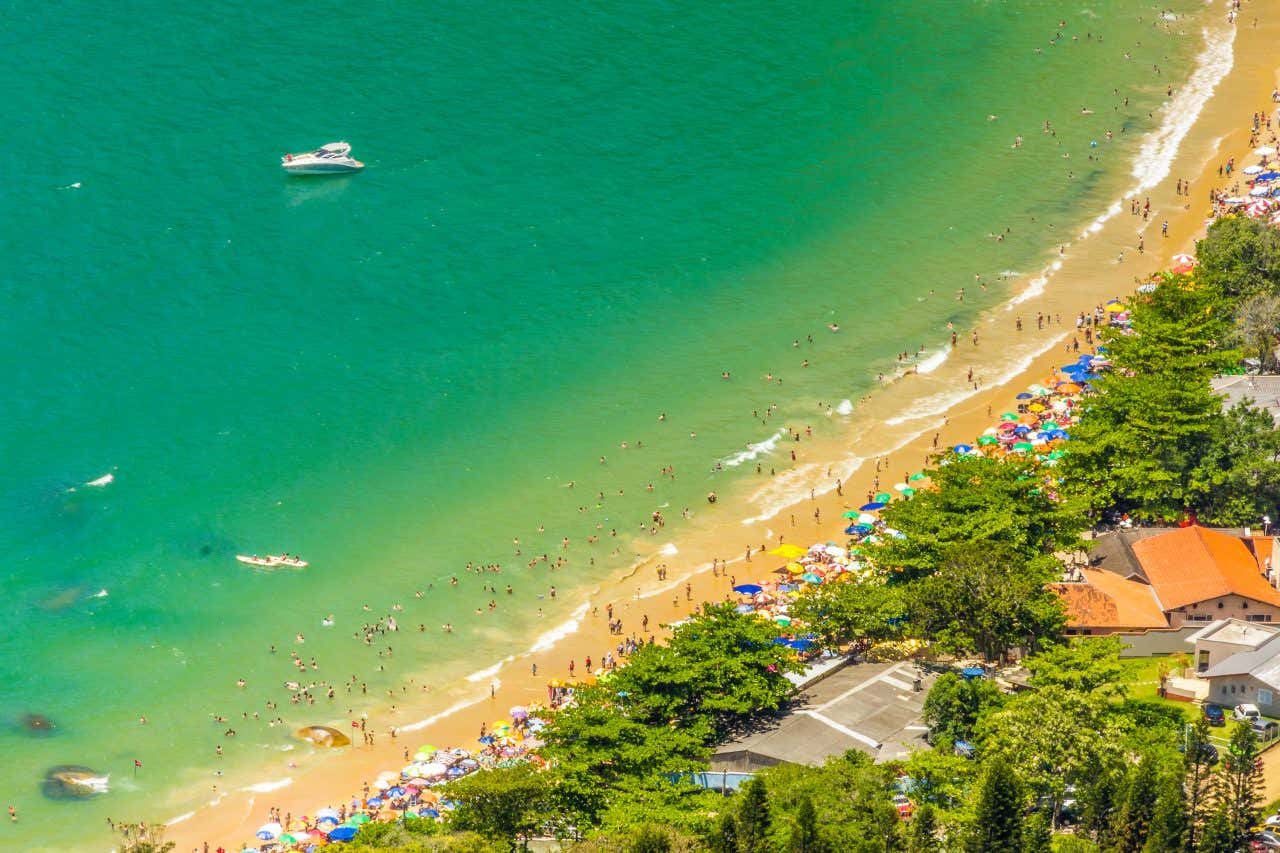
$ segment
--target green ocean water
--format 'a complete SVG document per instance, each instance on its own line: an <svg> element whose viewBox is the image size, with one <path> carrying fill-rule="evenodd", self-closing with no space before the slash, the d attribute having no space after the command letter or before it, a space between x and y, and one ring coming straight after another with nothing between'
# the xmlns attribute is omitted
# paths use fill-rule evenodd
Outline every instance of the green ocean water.
<svg viewBox="0 0 1280 853"><path fill-rule="evenodd" d="M520 651L571 616L583 587L680 535L682 506L705 514L708 489L732 496L753 466L711 467L772 433L750 414L776 403L783 422L802 423L819 402L858 398L901 350L944 345L946 326L1009 296L1003 287L977 293L972 276L1039 270L1055 240L1037 222L1080 228L1124 191L1142 134L1159 125L1164 83L1184 79L1201 44L1197 19L1179 21L1185 39L1151 26L1160 8L1208 16L1201 3L1017 2L634 4L159 4L7 3L0 39L0 100L6 114L0 181L0 372L7 384L0 426L0 576L5 582L0 650L0 799L21 809L0 849L106 849L105 819L173 818L223 789L283 778L288 729L309 722L341 723L414 678L464 696L462 677ZM368 169L350 178L290 179L278 167L279 154L345 138ZM39 789L47 767L80 764L112 775L111 792L92 801L52 802ZM289 649L320 663L304 677L368 685L310 709L288 705ZM256 572L234 562L235 553L298 552L312 562L306 572ZM351 635L398 604L401 630L369 646ZM33 738L17 723L28 712L50 716L57 733ZM671 521L659 537L644 536L639 526L659 507ZM1106 123L1070 123L1082 103L1113 113ZM523 562L542 552L571 561L556 572ZM464 571L467 563L504 565L483 580ZM266 726L268 698L290 725ZM209 714L231 717L235 740ZM1114 112L1113 87L1132 100Z"/></svg>

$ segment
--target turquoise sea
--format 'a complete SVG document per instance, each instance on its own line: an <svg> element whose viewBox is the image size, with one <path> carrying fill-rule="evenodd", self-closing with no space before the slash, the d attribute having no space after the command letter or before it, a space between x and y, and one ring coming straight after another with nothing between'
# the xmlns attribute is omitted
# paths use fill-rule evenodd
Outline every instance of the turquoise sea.
<svg viewBox="0 0 1280 853"><path fill-rule="evenodd" d="M1040 269L1055 241L1037 222L1079 228L1123 191L1142 135L1159 124L1164 83L1184 80L1201 45L1196 18L1155 28L1159 9L1214 16L1196 1L842 3L627 3L127 4L5 2L0 61L4 156L0 160L0 460L0 681L0 798L23 816L0 835L2 849L107 849L105 817L167 819L207 799L218 767L225 787L261 782L295 724L342 721L413 677L444 686L524 648L582 601L571 592L632 562L644 547L679 538L682 506L704 513L709 489L725 495L714 511L734 517L733 496L754 465L712 467L773 432L750 413L776 403L782 421L867 392L902 350L943 345L947 328L1009 296L1006 286L977 291L973 276ZM278 157L341 138L368 167L357 176L302 180L282 174ZM288 649L320 662L303 676L368 685L310 710L287 706ZM52 801L40 791L46 769L71 763L111 774L111 792L90 801ZM399 604L393 659L351 635ZM298 552L312 563L304 572L249 570L236 553ZM1070 122L1083 103L1113 113L1105 124ZM571 560L555 574L523 563L541 552ZM639 531L656 507L670 519L660 538ZM55 733L31 734L25 714L47 715ZM505 567L483 581L465 571L468 561ZM240 732L230 741L210 714L227 715ZM291 725L266 726L268 697ZM479 586L495 579L514 593L488 595ZM495 597L499 613L472 614Z"/></svg>

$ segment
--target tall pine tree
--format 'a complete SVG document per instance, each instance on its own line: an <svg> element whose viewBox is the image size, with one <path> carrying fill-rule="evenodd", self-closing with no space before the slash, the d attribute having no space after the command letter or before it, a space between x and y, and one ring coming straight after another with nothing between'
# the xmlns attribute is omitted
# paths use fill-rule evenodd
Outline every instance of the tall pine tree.
<svg viewBox="0 0 1280 853"><path fill-rule="evenodd" d="M1232 733L1223 766L1215 778L1214 797L1220 808L1224 809L1229 819L1237 841L1241 840L1253 825L1258 822L1263 780L1256 735L1247 726L1238 726Z"/></svg>
<svg viewBox="0 0 1280 853"><path fill-rule="evenodd" d="M1015 851L1021 846L1024 803L1019 783L1012 769L1001 756L997 755L989 760L981 782L976 805L975 818L965 849L967 853L988 853L992 851Z"/></svg>
<svg viewBox="0 0 1280 853"><path fill-rule="evenodd" d="M750 780L745 787L737 814L737 853L766 853L769 849L769 834L772 823L765 782L759 776Z"/></svg>
<svg viewBox="0 0 1280 853"><path fill-rule="evenodd" d="M939 853L942 849L941 843L937 837L938 825L935 811L933 805L925 803L916 811L906 829L906 853Z"/></svg>
<svg viewBox="0 0 1280 853"><path fill-rule="evenodd" d="M1206 821L1195 849L1196 853L1234 853L1237 849L1237 836L1228 810L1223 806L1219 806L1210 815Z"/></svg>
<svg viewBox="0 0 1280 853"><path fill-rule="evenodd" d="M1140 853L1149 834L1158 791L1155 761L1145 755L1127 775L1123 797L1111 833L1111 849L1118 853Z"/></svg>
<svg viewBox="0 0 1280 853"><path fill-rule="evenodd" d="M802 796L798 804L794 824L788 842L788 853L829 853L829 846L822 841L817 822L817 813L811 798L807 794Z"/></svg>
<svg viewBox="0 0 1280 853"><path fill-rule="evenodd" d="M1161 780L1147 839L1142 849L1143 853L1170 853L1186 849L1188 845L1187 831L1188 817L1187 799L1182 776L1178 775L1165 775Z"/></svg>
<svg viewBox="0 0 1280 853"><path fill-rule="evenodd" d="M1209 729L1207 721L1202 718L1186 730L1186 746L1184 756L1184 783L1186 806L1186 849L1195 851L1200 831L1210 807L1213 779L1213 770L1206 747L1209 742Z"/></svg>
<svg viewBox="0 0 1280 853"><path fill-rule="evenodd" d="M1052 853L1052 834L1049 817L1042 808L1027 816L1023 823L1021 853Z"/></svg>

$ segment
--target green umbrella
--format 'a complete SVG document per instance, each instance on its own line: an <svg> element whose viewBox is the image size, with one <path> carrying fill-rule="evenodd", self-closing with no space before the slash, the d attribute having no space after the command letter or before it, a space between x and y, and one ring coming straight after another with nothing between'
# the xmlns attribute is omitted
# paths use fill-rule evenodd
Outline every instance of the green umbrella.
<svg viewBox="0 0 1280 853"><path fill-rule="evenodd" d="M298 839L290 834L286 833L279 836L278 841L284 844L294 844L298 842Z"/></svg>
<svg viewBox="0 0 1280 853"><path fill-rule="evenodd" d="M851 519L857 518L861 513L857 510L850 510L843 513L842 515L844 518Z"/></svg>
<svg viewBox="0 0 1280 853"><path fill-rule="evenodd" d="M1008 422L1016 422L1019 418L1018 414L1011 412L1007 412L1000 415L1000 420Z"/></svg>
<svg viewBox="0 0 1280 853"><path fill-rule="evenodd" d="M908 498L912 497L916 492L916 490L909 487L907 487L900 490L902 495Z"/></svg>
<svg viewBox="0 0 1280 853"><path fill-rule="evenodd" d="M909 480L912 481L919 481L924 479L928 476L923 472L920 472L910 475Z"/></svg>
<svg viewBox="0 0 1280 853"><path fill-rule="evenodd" d="M985 436L985 435L977 439L978 445L993 445L998 444L998 439L993 436Z"/></svg>
<svg viewBox="0 0 1280 853"><path fill-rule="evenodd" d="M358 826L358 825L370 822L372 819L369 815L362 813L358 813L350 816L347 821L348 825Z"/></svg>
<svg viewBox="0 0 1280 853"><path fill-rule="evenodd" d="M1047 421L1040 425L1041 430L1049 431L1050 430L1056 430L1060 428L1059 424L1054 421Z"/></svg>
<svg viewBox="0 0 1280 853"><path fill-rule="evenodd" d="M1057 460L1061 458L1065 455L1064 451L1059 449L1055 449L1050 452L1047 456L1048 459L1053 460Z"/></svg>
<svg viewBox="0 0 1280 853"><path fill-rule="evenodd" d="M874 495L875 502L888 502L892 500L892 495L889 493L882 492Z"/></svg>
<svg viewBox="0 0 1280 853"><path fill-rule="evenodd" d="M1017 451L1026 452L1033 450L1033 445L1028 442L1018 442L1012 445L1012 449Z"/></svg>

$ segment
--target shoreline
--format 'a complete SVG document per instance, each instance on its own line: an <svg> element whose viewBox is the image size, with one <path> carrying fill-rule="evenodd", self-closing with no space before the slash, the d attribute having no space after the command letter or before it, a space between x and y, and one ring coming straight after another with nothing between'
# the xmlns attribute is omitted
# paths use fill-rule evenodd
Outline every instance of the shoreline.
<svg viewBox="0 0 1280 853"><path fill-rule="evenodd" d="M1234 63L1182 138L1165 174L1150 190L1154 214L1149 221L1128 222L1122 198L1092 220L1059 259L1053 259L1018 292L983 313L978 326L984 341L1016 340L1012 312L1066 314L1067 323L1051 323L1029 352L1020 352L999 376L970 389L961 382L965 368L959 357L968 345L963 336L931 370L899 377L852 407L840 437L805 443L799 463L745 494L746 518L731 520L718 511L701 513L693 528L679 537L680 551L645 540L641 558L616 575L574 595L587 594L569 617L534 639L526 649L465 677L460 687L474 698L459 694L428 699L421 718L405 711L377 722L415 735L411 743L467 744L473 741L476 719L460 712L487 702L499 718L511 706L545 699L545 679L565 676L565 662L612 647L618 638L599 633L605 619L590 608L616 602L629 635L643 612L653 624L664 625L686 616L692 603L680 594L685 583L692 584L692 602L723 599L733 580L708 573L714 558L726 557L731 576L770 571L776 565L757 559L747 565L746 547L827 540L841 511L861 503L861 492L872 484L872 459L888 459L888 472L915 471L933 448L931 433L938 433L941 447L974 437L990 422L984 406L1007 404L1015 386L1036 381L1061 359L1055 348L1072 335L1071 318L1107 298L1132 292L1131 277L1161 269L1173 254L1189 250L1204 228L1203 210L1221 158L1246 153L1248 114L1263 105L1272 110L1269 94L1276 81L1275 60L1267 58L1266 44L1280 31L1279 22L1268 19L1257 30L1242 23L1232 46ZM267 804L299 815L341 800L382 769L400 766L400 743L383 738L376 747L351 747L347 753L278 774L275 782L262 782L221 795L218 809L205 807L173 818L169 835L179 850L200 849L204 840L234 848L243 839L251 838ZM1118 247L1132 249L1131 225L1152 237L1151 251L1119 265L1110 260ZM782 505L776 494L783 479L803 496L806 483L815 496ZM1192 175L1187 205L1170 192L1175 178ZM666 581L644 576L644 570L666 559L674 564ZM852 447L875 447L888 435L886 447L849 456ZM1169 237L1158 238L1158 221L1169 219ZM487 680L501 685L492 698L483 694ZM920 413L918 403L931 398L937 405ZM843 482L841 487L820 473L824 467ZM530 675L535 662L543 676ZM777 443L751 459L765 457ZM907 426L901 433L883 428ZM793 517L803 507L800 523Z"/></svg>

